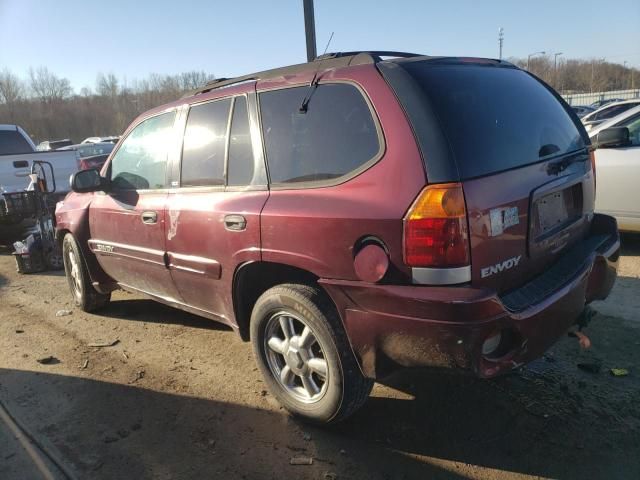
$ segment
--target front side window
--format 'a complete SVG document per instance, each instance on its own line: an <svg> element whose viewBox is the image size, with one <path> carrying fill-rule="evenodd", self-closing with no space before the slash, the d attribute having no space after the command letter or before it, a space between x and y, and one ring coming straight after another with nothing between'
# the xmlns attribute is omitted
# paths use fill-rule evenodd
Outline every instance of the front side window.
<svg viewBox="0 0 640 480"><path fill-rule="evenodd" d="M170 112L147 119L134 128L124 141L113 158L110 165L112 189L117 190L126 190L157 189L166 188L166 172L168 151L173 137L172 133L175 117L175 112Z"/></svg>
<svg viewBox="0 0 640 480"><path fill-rule="evenodd" d="M337 179L362 168L377 156L380 150L380 142L375 122L366 100L355 86L347 84L321 84L311 92L307 86L260 92L260 103L263 133L271 182L277 184L292 184ZM306 113L300 113L300 106L308 92L311 96Z"/></svg>
<svg viewBox="0 0 640 480"><path fill-rule="evenodd" d="M224 174L225 152L227 136L227 130L231 100L226 99L194 106L190 109L185 130L183 145L181 172L181 186L206 186L225 185Z"/></svg>

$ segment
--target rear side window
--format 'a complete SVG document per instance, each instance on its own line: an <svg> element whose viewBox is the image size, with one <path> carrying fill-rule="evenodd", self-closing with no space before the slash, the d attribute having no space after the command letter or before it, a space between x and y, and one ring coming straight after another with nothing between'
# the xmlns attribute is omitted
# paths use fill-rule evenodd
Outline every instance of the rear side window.
<svg viewBox="0 0 640 480"><path fill-rule="evenodd" d="M228 180L227 182L229 186L241 186L251 184L254 176L254 160L246 98L242 96L236 98L234 104L229 142L228 175Z"/></svg>
<svg viewBox="0 0 640 480"><path fill-rule="evenodd" d="M429 65L425 62L410 62L402 65L419 85L431 102L452 151L461 179L468 179L522 166L574 151L585 147L585 142L572 119L563 106L545 86L523 71L511 68L470 65Z"/></svg>
<svg viewBox="0 0 640 480"><path fill-rule="evenodd" d="M224 177L225 153L229 115L231 100L226 99L193 106L189 112L184 136L181 171L181 186L206 186L225 185Z"/></svg>
<svg viewBox="0 0 640 480"><path fill-rule="evenodd" d="M376 125L367 102L356 87L346 84L321 84L312 93L306 114L299 112L304 96L309 92L308 86L269 91L260 93L260 103L263 133L271 182L277 184L293 184L304 182L325 181L339 178L365 168L380 152L380 143Z"/></svg>
<svg viewBox="0 0 640 480"><path fill-rule="evenodd" d="M32 148L23 136L17 130L0 130L0 155L18 154L25 153L32 153Z"/></svg>
<svg viewBox="0 0 640 480"><path fill-rule="evenodd" d="M175 112L170 112L152 117L137 125L125 139L113 158L110 165L112 187L116 190L160 189L166 187L166 171L168 150L172 139L172 134L175 117Z"/></svg>

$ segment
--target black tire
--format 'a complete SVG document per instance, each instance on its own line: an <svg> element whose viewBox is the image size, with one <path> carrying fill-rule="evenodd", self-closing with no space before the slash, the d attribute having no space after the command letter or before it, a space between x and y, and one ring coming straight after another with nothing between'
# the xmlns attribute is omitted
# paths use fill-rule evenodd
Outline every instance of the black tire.
<svg viewBox="0 0 640 480"><path fill-rule="evenodd" d="M255 358L269 390L287 410L294 415L315 423L336 423L349 417L365 403L373 386L373 380L363 377L350 346L340 320L333 304L318 288L296 284L284 284L269 289L260 296L253 309L251 318L250 333ZM316 360L324 361L325 377L315 375L314 385L322 383L318 399L314 400L310 397L304 401L296 397L295 390L304 391L302 376L307 376L308 373L299 377L289 370L294 380L288 388L278 374L278 367L273 368L274 358L281 358L283 366L280 372L289 366L288 354L273 353L268 344L273 328L282 317L289 318L300 328L309 327L313 335L314 349L320 349ZM295 333L291 337L284 336L283 344L290 345L289 338L302 338L303 334ZM303 361L303 368L310 372ZM296 380L301 386L295 386Z"/></svg>
<svg viewBox="0 0 640 480"><path fill-rule="evenodd" d="M63 252L63 260L66 277L75 303L77 307L86 312L92 312L100 309L104 307L109 303L111 295L98 293L92 285L88 271L78 244L72 234L69 233L64 236L62 248ZM74 261L76 267L75 272L72 273ZM73 278L75 273L76 279Z"/></svg>

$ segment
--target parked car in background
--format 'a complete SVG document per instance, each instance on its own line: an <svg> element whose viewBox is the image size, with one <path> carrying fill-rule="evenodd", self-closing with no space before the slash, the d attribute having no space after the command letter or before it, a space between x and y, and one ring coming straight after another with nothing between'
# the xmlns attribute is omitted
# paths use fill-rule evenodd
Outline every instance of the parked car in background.
<svg viewBox="0 0 640 480"><path fill-rule="evenodd" d="M594 111L595 111L595 109L591 107L587 106L572 106L573 111L577 114L579 118L581 118L590 113Z"/></svg>
<svg viewBox="0 0 640 480"><path fill-rule="evenodd" d="M108 158L110 154L101 154L99 155L91 156L79 159L81 160L79 166L80 170L94 169L101 170L104 164Z"/></svg>
<svg viewBox="0 0 640 480"><path fill-rule="evenodd" d="M44 141L39 143L36 148L37 151L45 151L56 150L62 147L68 146L73 144L72 140L68 139L61 139L63 140Z"/></svg>
<svg viewBox="0 0 640 480"><path fill-rule="evenodd" d="M71 145L60 148L57 150L73 150L77 152L79 158L82 159L88 157L99 155L108 154L114 149L115 145L114 143L80 143L82 144Z"/></svg>
<svg viewBox="0 0 640 480"><path fill-rule="evenodd" d="M120 137L118 136L107 136L105 137L89 137L85 139L81 142L82 144L87 143L113 143L113 144L117 143Z"/></svg>
<svg viewBox="0 0 640 480"><path fill-rule="evenodd" d="M582 121L587 131L589 131L596 126L640 104L640 99L636 99L634 100L627 100L608 104L593 112L583 117Z"/></svg>
<svg viewBox="0 0 640 480"><path fill-rule="evenodd" d="M70 191L69 178L78 169L79 165L77 154L73 151L37 151L33 142L22 128L15 125L0 125L0 191L15 192L25 190L29 184L29 175L33 160L39 160L51 163L58 191L64 193Z"/></svg>
<svg viewBox="0 0 640 480"><path fill-rule="evenodd" d="M594 214L595 184L587 134L572 110L554 90L509 62L487 59L436 57L386 52L351 52L325 55L313 62L212 82L177 101L144 113L132 123L100 173L93 169L75 173L72 192L56 209L57 237L62 244L66 273L73 300L86 312L107 306L112 290L120 287L226 324L252 343L256 361L270 391L291 413L320 423L345 419L365 402L375 379L398 367L421 366L455 370L486 378L508 372L540 356L574 324L588 302L607 297L615 280L620 243L614 218Z"/></svg>
<svg viewBox="0 0 640 480"><path fill-rule="evenodd" d="M624 101L624 99L614 98L610 99L608 99L596 101L589 105L589 107L594 108L592 109L596 110L608 104L613 103Z"/></svg>
<svg viewBox="0 0 640 480"><path fill-rule="evenodd" d="M598 147L595 153L597 177L596 211L614 216L617 220L620 230L640 232L640 106L636 106L596 127L589 133L593 144Z"/></svg>

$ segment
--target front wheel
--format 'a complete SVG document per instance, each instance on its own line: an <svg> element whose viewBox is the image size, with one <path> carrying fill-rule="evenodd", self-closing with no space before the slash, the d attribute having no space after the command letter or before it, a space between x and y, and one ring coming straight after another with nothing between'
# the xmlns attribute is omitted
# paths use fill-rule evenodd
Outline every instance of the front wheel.
<svg viewBox="0 0 640 480"><path fill-rule="evenodd" d="M366 401L373 385L372 380L365 378L360 371L334 307L317 288L304 285L287 284L274 287L266 291L256 302L251 316L251 339L256 360L269 389L282 405L293 414L318 423L328 423L343 420L355 412Z"/></svg>
<svg viewBox="0 0 640 480"><path fill-rule="evenodd" d="M63 260L66 277L76 306L86 312L90 312L95 311L105 306L110 300L110 294L102 294L96 291L92 285L88 271L78 245L72 234L68 233L63 240Z"/></svg>

